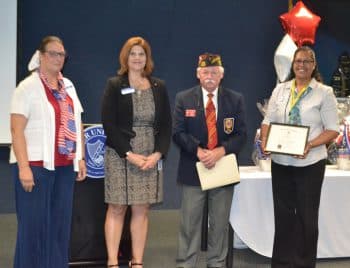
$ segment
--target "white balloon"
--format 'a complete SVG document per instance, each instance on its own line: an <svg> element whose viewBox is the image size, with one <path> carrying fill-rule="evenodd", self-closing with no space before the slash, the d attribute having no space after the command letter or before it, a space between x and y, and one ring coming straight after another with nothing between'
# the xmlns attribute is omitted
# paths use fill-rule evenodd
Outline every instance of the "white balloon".
<svg viewBox="0 0 350 268"><path fill-rule="evenodd" d="M296 51L297 47L293 40L292 39L287 33L283 38L276 50L275 52L274 61L275 68L278 78L279 82L284 82L288 77L289 76L292 63L293 59L294 52Z"/></svg>

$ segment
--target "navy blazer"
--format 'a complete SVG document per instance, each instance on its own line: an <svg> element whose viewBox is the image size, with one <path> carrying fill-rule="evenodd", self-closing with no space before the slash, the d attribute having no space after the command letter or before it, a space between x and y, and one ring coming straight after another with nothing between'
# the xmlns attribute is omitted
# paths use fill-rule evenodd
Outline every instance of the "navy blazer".
<svg viewBox="0 0 350 268"><path fill-rule="evenodd" d="M196 186L200 185L195 163L200 160L197 157L197 147L207 148L208 136L202 92L200 85L193 88L180 92L176 96L173 123L173 139L180 149L180 157L178 169L178 181L183 184ZM235 153L237 156L246 141L247 135L245 117L245 108L243 96L234 91L219 86L218 92L217 123L218 143L217 147L222 146L225 148L226 154ZM232 117L234 125L231 133L227 128L225 133L225 119L232 122Z"/></svg>
<svg viewBox="0 0 350 268"><path fill-rule="evenodd" d="M131 151L130 139L135 137L136 133L132 130L133 120L133 109L132 94L122 94L122 90L130 87L127 75L119 76L120 75L108 79L102 102L102 122L106 137L106 144L116 150L116 151L120 157L125 157L126 152ZM155 119L154 123L155 137L155 146L154 151L158 151L164 156L167 152L169 148L171 139L171 124L172 120L171 116L170 107L167 91L163 81L154 77L148 77L152 88L155 106Z"/></svg>

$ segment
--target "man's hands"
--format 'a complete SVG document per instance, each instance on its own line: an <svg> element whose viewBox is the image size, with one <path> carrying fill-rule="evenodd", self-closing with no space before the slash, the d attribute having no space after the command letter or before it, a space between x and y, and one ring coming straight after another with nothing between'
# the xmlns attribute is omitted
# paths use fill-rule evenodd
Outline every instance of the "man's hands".
<svg viewBox="0 0 350 268"><path fill-rule="evenodd" d="M219 147L218 147L211 150L200 148L202 147L198 147L197 152L197 156L201 163L202 162L203 163L205 167L209 169L213 168L218 160L226 154L225 150L223 146Z"/></svg>

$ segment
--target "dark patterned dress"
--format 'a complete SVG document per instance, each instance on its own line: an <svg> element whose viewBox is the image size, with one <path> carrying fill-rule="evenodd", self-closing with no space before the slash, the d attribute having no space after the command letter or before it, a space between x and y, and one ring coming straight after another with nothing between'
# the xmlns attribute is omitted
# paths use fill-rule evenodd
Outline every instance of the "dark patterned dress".
<svg viewBox="0 0 350 268"><path fill-rule="evenodd" d="M156 165L153 169L143 171L123 158L119 157L115 150L107 146L105 154L105 202L115 204L149 204L161 202L163 198L163 172L160 165ZM132 152L140 154L148 155L154 152L154 129L153 127L155 112L153 93L151 89L145 90L138 90L132 95L133 105L133 129L137 135L131 141Z"/></svg>

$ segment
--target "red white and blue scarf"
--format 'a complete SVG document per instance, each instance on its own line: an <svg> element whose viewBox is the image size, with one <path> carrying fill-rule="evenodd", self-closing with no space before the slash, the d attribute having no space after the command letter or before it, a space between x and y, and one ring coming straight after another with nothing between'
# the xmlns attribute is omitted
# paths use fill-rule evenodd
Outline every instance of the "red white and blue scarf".
<svg viewBox="0 0 350 268"><path fill-rule="evenodd" d="M42 80L45 84L50 90L57 101L59 105L61 113L60 116L60 126L58 132L58 153L65 155L67 155L67 159L72 159L75 157L76 147L76 130L74 114L74 109L71 104L67 100L67 94L64 83L62 73L59 73L58 78L58 89L55 89L49 82L42 72L39 71L39 75Z"/></svg>

